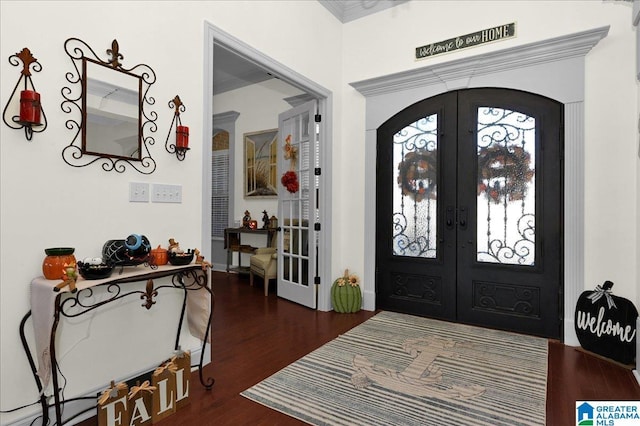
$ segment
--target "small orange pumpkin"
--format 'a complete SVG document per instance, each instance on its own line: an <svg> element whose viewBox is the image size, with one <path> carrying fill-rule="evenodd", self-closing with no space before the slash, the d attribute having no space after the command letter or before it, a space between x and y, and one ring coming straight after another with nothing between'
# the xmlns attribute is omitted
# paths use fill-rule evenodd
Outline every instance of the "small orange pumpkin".
<svg viewBox="0 0 640 426"><path fill-rule="evenodd" d="M157 248L151 250L151 255L156 265L166 265L168 262L168 251L159 245Z"/></svg>
<svg viewBox="0 0 640 426"><path fill-rule="evenodd" d="M75 248L64 247L62 248L49 248L45 249L46 257L44 258L42 267L44 278L51 280L57 280L64 279L64 266L77 263L74 254Z"/></svg>

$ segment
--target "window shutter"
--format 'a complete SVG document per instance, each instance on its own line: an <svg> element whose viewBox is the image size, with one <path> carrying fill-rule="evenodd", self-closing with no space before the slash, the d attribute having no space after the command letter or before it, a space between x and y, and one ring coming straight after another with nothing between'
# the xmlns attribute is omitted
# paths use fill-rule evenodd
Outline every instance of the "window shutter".
<svg viewBox="0 0 640 426"><path fill-rule="evenodd" d="M228 215L229 207L229 134L226 132L221 132L214 136L212 146L212 182L211 215L212 237L224 238L224 229L228 227L229 219Z"/></svg>

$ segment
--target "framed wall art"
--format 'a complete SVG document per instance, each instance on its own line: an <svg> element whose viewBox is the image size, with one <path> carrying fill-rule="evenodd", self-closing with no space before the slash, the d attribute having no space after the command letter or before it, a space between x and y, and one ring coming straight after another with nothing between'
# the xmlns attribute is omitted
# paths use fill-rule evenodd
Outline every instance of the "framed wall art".
<svg viewBox="0 0 640 426"><path fill-rule="evenodd" d="M245 198L264 197L277 197L277 165L278 129L272 129L244 134L244 178Z"/></svg>

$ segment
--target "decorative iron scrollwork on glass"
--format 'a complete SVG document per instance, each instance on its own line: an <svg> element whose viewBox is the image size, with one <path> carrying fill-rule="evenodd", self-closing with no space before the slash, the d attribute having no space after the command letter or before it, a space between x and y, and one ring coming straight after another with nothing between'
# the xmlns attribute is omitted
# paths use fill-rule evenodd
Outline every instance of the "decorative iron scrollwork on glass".
<svg viewBox="0 0 640 426"><path fill-rule="evenodd" d="M124 57L120 51L117 40L113 40L111 48L106 50L108 56L106 60L101 59L95 51L82 40L75 38L71 38L65 41L64 47L74 66L74 70L65 74L66 79L70 85L62 88L61 92L64 99L60 106L64 113L80 115L66 120L65 125L70 130L75 131L71 143L63 149L62 156L65 162L74 167L83 167L98 162L105 171L125 172L127 164L139 172L145 174L150 174L157 168L148 148L156 142L150 134L157 130L157 113L148 108L155 104L155 99L147 94L156 80L156 75L152 68L145 64L138 64L131 68L124 68L121 62Z"/></svg>
<svg viewBox="0 0 640 426"><path fill-rule="evenodd" d="M532 266L535 262L535 159L536 119L516 111L490 107L480 107L478 111L477 136L477 221L478 225L477 232L478 243L477 260L481 262L499 263Z"/></svg>
<svg viewBox="0 0 640 426"><path fill-rule="evenodd" d="M435 114L416 121L406 126L394 135L393 142L393 163L398 164L397 189L393 194L393 255L400 256L431 258L436 257L437 211L438 142L437 135L437 115Z"/></svg>

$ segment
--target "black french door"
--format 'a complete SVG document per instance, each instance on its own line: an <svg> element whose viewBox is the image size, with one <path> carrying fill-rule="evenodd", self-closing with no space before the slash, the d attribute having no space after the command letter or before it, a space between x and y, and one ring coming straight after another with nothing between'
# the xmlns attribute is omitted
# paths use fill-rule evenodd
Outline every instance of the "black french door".
<svg viewBox="0 0 640 426"><path fill-rule="evenodd" d="M562 195L563 109L560 103L535 94L506 89L483 88L450 92L427 99L410 106L389 119L377 130L376 301L378 308L555 338L561 338L562 262Z"/></svg>

